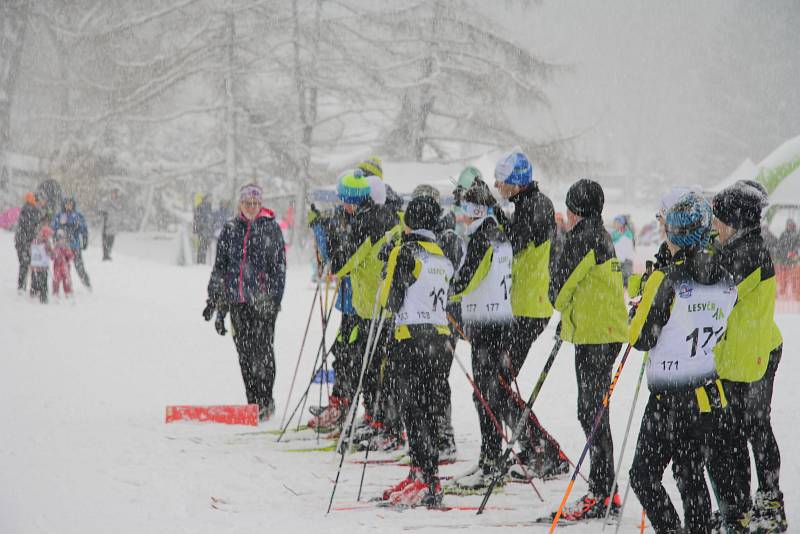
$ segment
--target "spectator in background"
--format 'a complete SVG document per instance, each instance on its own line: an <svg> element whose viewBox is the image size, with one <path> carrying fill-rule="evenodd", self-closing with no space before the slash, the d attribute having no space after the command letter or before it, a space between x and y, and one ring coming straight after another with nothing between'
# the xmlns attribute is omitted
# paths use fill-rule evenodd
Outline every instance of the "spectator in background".
<svg viewBox="0 0 800 534"><path fill-rule="evenodd" d="M777 257L778 247L778 239L770 230L768 222L764 220L761 227L761 232L765 247L766 247L772 257L775 258Z"/></svg>
<svg viewBox="0 0 800 534"><path fill-rule="evenodd" d="M221 230L225 223L233 217L233 211L229 200L220 200L218 209L214 215L214 234L217 239Z"/></svg>
<svg viewBox="0 0 800 534"><path fill-rule="evenodd" d="M38 226L42 216L35 194L29 191L24 197L25 203L21 209L15 233L15 246L19 262L18 291L21 292L25 290L26 286L27 276L30 265L31 257L31 244L36 235Z"/></svg>
<svg viewBox="0 0 800 534"><path fill-rule="evenodd" d="M611 234L614 245L615 253L621 264L623 279L623 283L626 288L628 279L633 272L633 265L635 254L635 247L634 236L628 216L624 215L618 215L613 220L613 230Z"/></svg>
<svg viewBox="0 0 800 534"><path fill-rule="evenodd" d="M103 218L102 237L103 261L110 261L112 256L110 256L116 234L121 226L122 208L117 189L112 189L108 197L101 203L100 212Z"/></svg>
<svg viewBox="0 0 800 534"><path fill-rule="evenodd" d="M220 335L226 334L225 315L230 312L234 343L237 350L248 403L259 405L259 420L266 421L274 411L273 387L276 373L274 347L275 324L283 296L285 284L286 262L283 238L272 211L262 207L262 189L254 184L247 184L240 189L239 215L226 223L221 232L216 252L216 257L208 288L208 300L202 316L209 322L216 312L215 328Z"/></svg>
<svg viewBox="0 0 800 534"><path fill-rule="evenodd" d="M796 222L792 219L787 219L785 229L778 238L776 260L780 264L788 264L797 262L798 250L800 246L800 238L798 234Z"/></svg>
<svg viewBox="0 0 800 534"><path fill-rule="evenodd" d="M69 197L63 200L61 212L57 213L53 219L52 228L55 233L62 228L66 235L67 244L71 249L74 255L74 264L77 272L83 284L87 289L91 290L90 280L82 259L82 255L81 251L88 247L88 229L86 224L84 215L77 209L74 198Z"/></svg>
<svg viewBox="0 0 800 534"><path fill-rule="evenodd" d="M798 294L798 280L793 276L793 272L798 261L798 250L800 247L800 237L798 234L796 222L792 219L787 219L785 229L781 234L777 241L773 258L776 273L778 297L787 298L791 293Z"/></svg>
<svg viewBox="0 0 800 534"><path fill-rule="evenodd" d="M215 219L212 206L212 198L211 194L206 194L201 202L197 207L195 211L194 232L197 236L198 240L197 263L202 264L206 263L207 252L214 234Z"/></svg>

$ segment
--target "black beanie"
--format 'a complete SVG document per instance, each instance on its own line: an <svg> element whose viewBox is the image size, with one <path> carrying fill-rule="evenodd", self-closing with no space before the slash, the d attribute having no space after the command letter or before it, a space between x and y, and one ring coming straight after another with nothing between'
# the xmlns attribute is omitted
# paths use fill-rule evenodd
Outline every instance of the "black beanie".
<svg viewBox="0 0 800 534"><path fill-rule="evenodd" d="M567 207L576 215L583 217L601 217L604 204L604 195L603 190L599 183L589 179L580 179L571 186L567 193L566 200Z"/></svg>
<svg viewBox="0 0 800 534"><path fill-rule="evenodd" d="M440 205L430 196L423 196L412 199L409 203L405 211L404 218L405 225L414 230L419 230L421 229L435 231L441 211Z"/></svg>
<svg viewBox="0 0 800 534"><path fill-rule="evenodd" d="M476 180L472 187L466 190L462 197L464 201L483 206L492 206L497 203L488 187L484 182Z"/></svg>
<svg viewBox="0 0 800 534"><path fill-rule="evenodd" d="M766 206L768 196L764 186L751 180L745 181L741 180L724 189L714 196L712 204L714 216L727 225L737 230L743 228L760 226L762 209Z"/></svg>

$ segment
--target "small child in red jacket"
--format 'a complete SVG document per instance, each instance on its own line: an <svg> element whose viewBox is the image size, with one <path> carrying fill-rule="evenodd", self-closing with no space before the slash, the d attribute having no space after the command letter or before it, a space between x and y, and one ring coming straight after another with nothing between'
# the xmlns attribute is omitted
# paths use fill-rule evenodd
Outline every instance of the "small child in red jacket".
<svg viewBox="0 0 800 534"><path fill-rule="evenodd" d="M31 260L30 264L31 276L31 287L30 294L32 298L38 296L42 303L47 303L48 297L48 275L50 259L53 255L53 249L51 243L52 229L48 226L46 222L42 222L39 227L37 234L31 244Z"/></svg>
<svg viewBox="0 0 800 534"><path fill-rule="evenodd" d="M63 285L64 295L68 297L72 292L70 263L74 257L74 254L66 242L66 236L64 230L59 229L56 234L56 241L53 252L53 295L59 295L59 286Z"/></svg>

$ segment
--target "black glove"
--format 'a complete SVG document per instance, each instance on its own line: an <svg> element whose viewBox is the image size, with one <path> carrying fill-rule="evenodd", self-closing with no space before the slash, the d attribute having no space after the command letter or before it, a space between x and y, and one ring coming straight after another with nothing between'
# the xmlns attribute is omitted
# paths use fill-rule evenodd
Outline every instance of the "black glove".
<svg viewBox="0 0 800 534"><path fill-rule="evenodd" d="M216 309L214 302L210 299L208 299L207 304L205 308L202 313L203 318L207 321L210 321L212 318Z"/></svg>
<svg viewBox="0 0 800 534"><path fill-rule="evenodd" d="M227 332L225 326L225 322L226 312L222 311L218 311L215 323L215 328L218 334L224 336Z"/></svg>

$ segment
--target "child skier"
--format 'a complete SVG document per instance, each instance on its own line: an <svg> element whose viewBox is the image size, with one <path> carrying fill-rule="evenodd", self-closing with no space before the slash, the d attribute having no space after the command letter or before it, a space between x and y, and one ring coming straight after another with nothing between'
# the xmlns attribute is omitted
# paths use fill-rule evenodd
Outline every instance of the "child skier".
<svg viewBox="0 0 800 534"><path fill-rule="evenodd" d="M66 235L63 229L59 229L56 233L56 242L53 251L53 294L58 296L60 286L63 286L64 294L66 298L72 294L70 263L75 256L66 241Z"/></svg>
<svg viewBox="0 0 800 534"><path fill-rule="evenodd" d="M712 213L708 201L690 192L670 208L665 217L667 240L672 262L651 274L644 289L643 297L631 324L629 341L637 350L648 351L647 378L651 393L643 416L635 454L630 472L630 483L657 534L683 532L680 519L662 484L663 473L670 461L683 503L685 532L705 533L710 531L711 505L704 475L705 453L716 429L726 423L727 400L716 370L713 349L723 335L737 295L733 279L705 249L710 241Z"/></svg>
<svg viewBox="0 0 800 534"><path fill-rule="evenodd" d="M30 294L32 298L38 296L42 303L47 303L48 299L48 275L50 259L53 255L53 250L51 242L52 230L46 222L42 221L39 226L36 236L31 244L31 260L30 264L31 276L31 285Z"/></svg>
<svg viewBox="0 0 800 534"><path fill-rule="evenodd" d="M443 387L441 374L434 372L435 360L446 350L450 332L446 312L447 292L453 273L453 267L437 244L434 232L440 212L438 204L430 197L418 197L409 203L404 219L407 229L401 243L393 249L389 256L385 280L381 293L381 305L393 313L395 346L392 352L402 415L408 436L411 468L406 478L383 493L382 499L395 504L411 506L420 505L435 507L441 504L443 493L438 476L437 415L442 408L435 405L440 397L435 392Z"/></svg>
<svg viewBox="0 0 800 534"><path fill-rule="evenodd" d="M564 249L553 269L550 284L550 298L557 310L561 312L561 338L575 345L575 360L578 389L578 417L585 434L589 437L597 411L610 386L612 368L623 342L627 340L628 328L621 269L615 254L612 239L604 227L602 217L604 194L601 185L589 179L581 179L571 186L566 196L567 214L571 230L565 235ZM564 519L578 520L603 517L610 504L615 511L619 505L619 497L612 485L614 476L613 447L609 413L606 409L594 438L590 452L589 492L570 507L564 508Z"/></svg>

